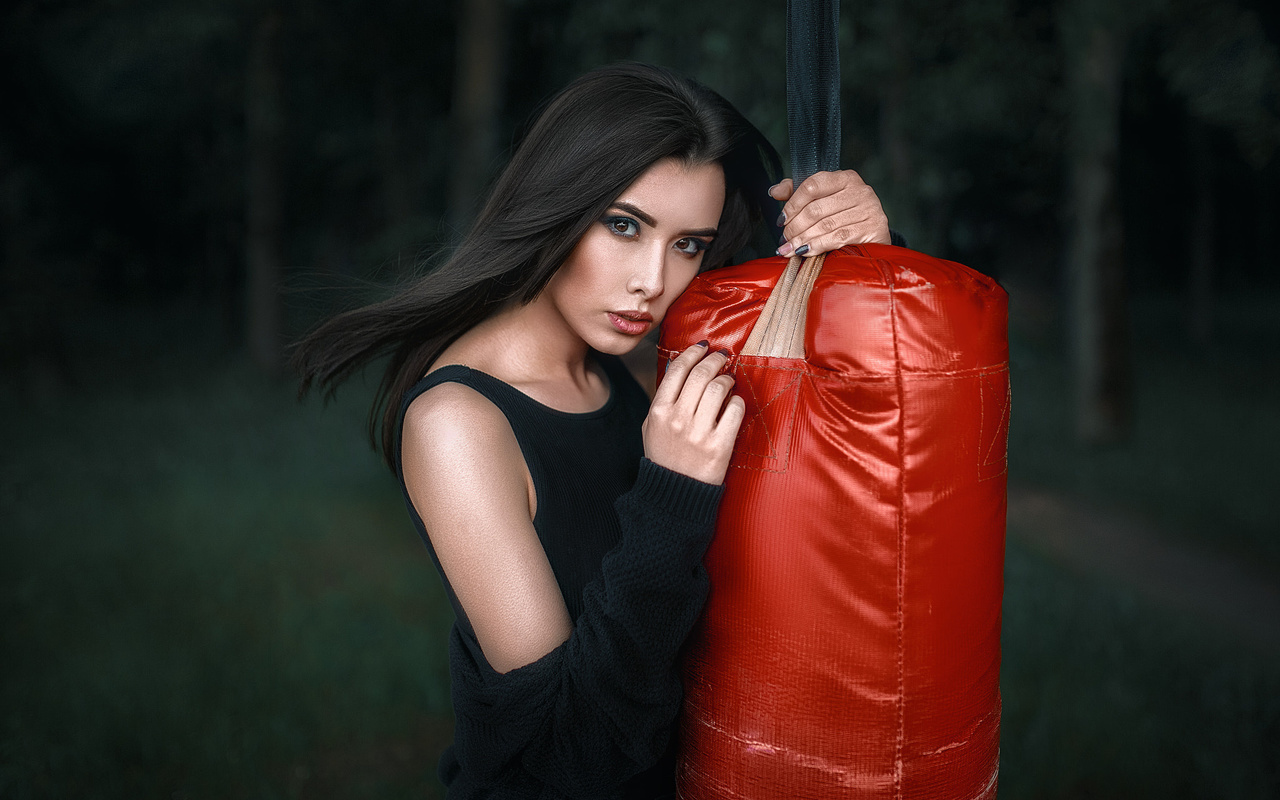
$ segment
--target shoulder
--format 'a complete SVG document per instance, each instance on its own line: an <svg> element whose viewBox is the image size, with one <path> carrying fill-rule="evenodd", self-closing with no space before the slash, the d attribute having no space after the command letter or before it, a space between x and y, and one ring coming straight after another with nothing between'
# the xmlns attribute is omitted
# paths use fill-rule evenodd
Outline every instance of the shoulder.
<svg viewBox="0 0 1280 800"><path fill-rule="evenodd" d="M478 435L483 439L503 439L505 433L515 439L504 413L488 398L475 388L456 381L444 381L427 389L412 399L405 411L402 433L404 445L430 446L434 443L461 444L472 435Z"/></svg>
<svg viewBox="0 0 1280 800"><path fill-rule="evenodd" d="M424 390L407 408L402 429L402 465L404 486L441 567L491 667L502 673L530 663L548 653L567 638L571 623L555 577L532 522L537 505L531 478L515 436L503 412L482 393L464 384L446 381Z"/></svg>
<svg viewBox="0 0 1280 800"><path fill-rule="evenodd" d="M437 498L513 496L527 497L527 468L516 437L504 413L490 400L473 387L450 381L432 386L413 399L406 410L401 431L401 459L403 476L412 500L421 514Z"/></svg>

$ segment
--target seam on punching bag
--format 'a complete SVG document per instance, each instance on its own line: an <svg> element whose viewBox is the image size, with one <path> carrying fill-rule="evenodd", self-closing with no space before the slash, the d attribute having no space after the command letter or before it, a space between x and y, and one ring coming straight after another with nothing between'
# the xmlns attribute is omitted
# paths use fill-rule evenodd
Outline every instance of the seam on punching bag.
<svg viewBox="0 0 1280 800"><path fill-rule="evenodd" d="M1001 367L984 372L978 377L980 425L979 444L980 451L978 469L978 478L979 482L999 478L1008 472L1008 429L1011 407L1011 384L1009 380L1007 363ZM995 420L995 428L988 446L987 442L990 423L987 418L988 398L986 379L992 376L1001 376L1004 392L999 392L999 383L990 394L995 396L1004 395L1000 397L1001 405ZM998 466L1001 471L986 475L984 468ZM992 456L999 444L1003 444L1001 451L993 461Z"/></svg>
<svg viewBox="0 0 1280 800"><path fill-rule="evenodd" d="M749 419L745 419L739 432L730 468L782 474L787 472L791 447L795 434L801 386L807 374L804 370L760 364L749 364L752 369L796 373L794 377L765 403L760 404L753 385L753 381L745 380L737 385L746 388L751 394L756 411ZM783 412L784 421L777 431L778 439L774 439L765 418L767 409L785 395L790 395L790 407ZM764 432L767 454L747 449L750 432L753 426L759 426ZM781 468L771 468L763 464L740 463L749 458L777 464ZM780 451L779 444L785 444L785 448Z"/></svg>
<svg viewBox="0 0 1280 800"><path fill-rule="evenodd" d="M889 311L893 344L899 420L898 425L898 470L897 524L898 542L897 575L897 622L898 728L895 747L894 776L894 790L896 800L903 800L903 752L905 745L905 656L904 650L905 630L905 513L904 508L906 492L905 487L905 391L899 343L895 289L892 273L877 262L877 268L881 270L888 288Z"/></svg>

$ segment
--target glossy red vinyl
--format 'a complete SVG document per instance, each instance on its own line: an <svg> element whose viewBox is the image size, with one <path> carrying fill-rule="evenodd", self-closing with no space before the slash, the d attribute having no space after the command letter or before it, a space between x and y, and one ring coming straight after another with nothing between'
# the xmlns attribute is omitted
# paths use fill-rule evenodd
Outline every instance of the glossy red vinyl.
<svg viewBox="0 0 1280 800"><path fill-rule="evenodd" d="M996 789L1000 706L998 682L1006 493L1006 446L1009 405L1006 293L992 280L960 264L889 246L865 245L830 253L808 299L804 359L741 355L741 349L787 261L773 257L700 275L668 312L660 343L661 364L702 338L733 353L729 367L748 409L729 470L717 531L706 561L713 588L705 613L687 648L678 781L682 798L994 798Z"/></svg>

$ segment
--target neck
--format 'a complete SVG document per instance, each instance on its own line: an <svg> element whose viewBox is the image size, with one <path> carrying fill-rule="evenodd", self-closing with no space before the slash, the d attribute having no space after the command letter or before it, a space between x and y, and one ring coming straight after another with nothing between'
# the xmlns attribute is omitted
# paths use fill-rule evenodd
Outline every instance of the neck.
<svg viewBox="0 0 1280 800"><path fill-rule="evenodd" d="M484 349L493 363L492 368L500 371L512 383L532 383L548 381L569 381L581 387L589 381L587 363L588 345L566 325L552 304L543 300L544 295L530 303L510 306L484 321L472 331L488 345Z"/></svg>

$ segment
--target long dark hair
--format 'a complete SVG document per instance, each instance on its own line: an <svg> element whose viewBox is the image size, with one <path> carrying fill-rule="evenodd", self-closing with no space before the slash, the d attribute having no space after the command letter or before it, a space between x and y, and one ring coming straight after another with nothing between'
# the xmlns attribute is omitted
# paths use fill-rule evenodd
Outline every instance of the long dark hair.
<svg viewBox="0 0 1280 800"><path fill-rule="evenodd" d="M318 384L328 397L355 372L384 355L390 355L369 418L369 436L392 468L400 398L423 374L444 349L467 330L513 302L528 303L538 295L587 230L628 186L655 162L671 156L692 166L721 163L725 174L726 198L715 241L703 257L704 269L722 265L749 240L768 203L767 188L780 169L778 154L760 132L717 92L655 65L621 64L593 70L568 85L543 109L497 180L469 232L448 260L391 298L330 318L296 344L291 362L300 376L300 396Z"/></svg>

